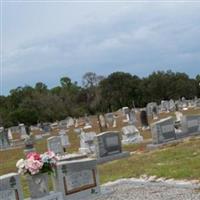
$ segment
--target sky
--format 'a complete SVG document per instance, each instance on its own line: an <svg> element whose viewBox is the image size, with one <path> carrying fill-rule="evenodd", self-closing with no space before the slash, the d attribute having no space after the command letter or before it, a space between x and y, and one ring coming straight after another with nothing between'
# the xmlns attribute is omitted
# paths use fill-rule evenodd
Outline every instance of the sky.
<svg viewBox="0 0 200 200"><path fill-rule="evenodd" d="M36 82L43 82L50 88L59 85L59 81L61 77L67 76L81 84L82 77L87 72L95 72L96 74L106 76L115 71L122 71L143 77L147 76L154 71L170 69L175 72L184 72L193 77L200 73L200 2L192 1L188 2L176 1L129 2L105 1L88 2L84 1L72 2L61 1L7 0L3 0L1 10L1 95L8 95L10 90L22 86L29 85L34 86Z"/></svg>

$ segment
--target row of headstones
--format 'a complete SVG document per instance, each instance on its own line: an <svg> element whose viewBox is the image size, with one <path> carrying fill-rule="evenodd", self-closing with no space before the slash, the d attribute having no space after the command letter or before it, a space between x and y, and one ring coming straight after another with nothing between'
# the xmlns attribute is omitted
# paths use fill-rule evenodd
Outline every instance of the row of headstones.
<svg viewBox="0 0 200 200"><path fill-rule="evenodd" d="M123 127L122 130L123 134L122 137L122 141L121 138L120 132L116 131L109 131L103 132L97 135L96 134L95 132L86 132L82 129L77 129L75 130L78 135L80 139L80 143L79 154L95 157L98 159L105 156L115 153L120 153L122 148L122 143L125 144L138 143L143 141L143 138L135 127L136 126L128 125L130 126ZM60 156L60 160L61 159L69 158L68 154L65 154L66 151L64 151L63 146L62 138L59 136L54 136L49 138L48 137L47 142L48 150L52 151L56 154Z"/></svg>
<svg viewBox="0 0 200 200"><path fill-rule="evenodd" d="M93 196L100 193L99 180L97 169L97 163L102 163L113 160L123 158L129 156L129 152L123 152L121 142L120 133L115 131L116 132L107 132L99 134L96 138L97 146L96 153L97 159L91 158L84 156L77 155L71 154L65 154L60 147L61 147L60 140L61 138L55 136L48 139L48 149L54 151L57 155L61 157L56 165L55 172L52 176L54 192L48 193L47 184L47 175L41 174L28 178L28 183L31 196L31 199L46 200L83 199L87 199L91 196ZM23 196L19 179L19 175L11 173L0 177L0 200L22 200Z"/></svg>
<svg viewBox="0 0 200 200"><path fill-rule="evenodd" d="M152 138L153 144L157 144L166 143L166 142L182 138L189 136L196 135L200 134L200 115L185 115L183 116L182 116L179 123L177 124L173 117L168 117L164 119L158 121L152 124L151 123L151 128Z"/></svg>
<svg viewBox="0 0 200 200"><path fill-rule="evenodd" d="M115 135L117 135L118 139L116 140L120 140L120 144L130 144L139 143L143 141L143 137L140 134L139 130L133 125L128 125L123 127L121 131L122 135L122 139L119 132L115 131L108 131L101 133L97 135L96 133L91 131L89 132L85 132L85 130L81 129L75 129L75 131L80 139L80 145L79 152L83 154L88 154L88 155L92 154L97 155L97 152L99 148L99 141L106 140L104 139L97 139L100 138L105 138L110 137L114 134ZM47 139L48 149L55 152L56 154L60 154L61 156L64 152L65 154L66 149L69 145L70 144L69 139L65 131L63 134L58 136L54 136ZM104 143L104 146L109 145L111 144L111 140L108 144Z"/></svg>
<svg viewBox="0 0 200 200"><path fill-rule="evenodd" d="M11 145L15 146L16 141L12 141L12 130L19 133L20 135L21 140L24 140L25 144L30 142L30 138L29 138L31 131L39 129L43 131L45 133L43 134L37 134L34 138L38 140L41 139L45 134L49 136L53 126L53 125L49 123L41 123L36 126L32 126L28 127L23 124L19 124L19 126L18 127L14 127L7 129L0 128L0 149L4 149L9 147ZM104 131L108 129L106 128L113 127L113 128L117 127L117 120L118 116L112 113L108 113L104 115L99 115L99 123L101 131ZM124 117L123 122L126 123L131 124L135 124L137 120L136 119L136 114L135 109L129 109L128 107L124 107L123 106L122 111ZM58 123L57 122L55 127L61 129L59 130L63 130L72 126L76 127L75 128L79 126L78 121L78 119L74 119L70 117L69 117L65 120L63 120ZM140 115L142 126L143 127L148 127L148 121L146 113L146 111L141 111L141 117ZM88 129L92 128L92 124L90 118L86 115L84 119L84 125L83 129L87 130ZM28 142L25 141L27 140Z"/></svg>
<svg viewBox="0 0 200 200"><path fill-rule="evenodd" d="M3 127L0 127L0 149L4 149L8 148L12 146L17 146L19 144L25 144L30 142L30 138L34 136L31 135L30 128L31 127L26 126L23 124L19 124L19 126L15 127L13 131L12 130L13 128L4 129ZM20 139L19 140L15 140L14 141L12 132L18 133L20 135ZM50 129L47 130L47 126L44 126L44 128L46 128L44 132L46 133L46 131L50 131ZM34 139L38 139L37 140L42 138L43 137L38 137L41 135L36 135L39 136Z"/></svg>
<svg viewBox="0 0 200 200"><path fill-rule="evenodd" d="M187 100L183 97L181 100L177 100L175 101L172 99L168 101L166 100L162 100L160 105L156 105L158 104L155 102L151 102L147 104L146 108L148 116L152 116L156 119L159 112L173 112L179 110L184 110L188 108L189 107L200 107L200 99L196 98L192 100Z"/></svg>

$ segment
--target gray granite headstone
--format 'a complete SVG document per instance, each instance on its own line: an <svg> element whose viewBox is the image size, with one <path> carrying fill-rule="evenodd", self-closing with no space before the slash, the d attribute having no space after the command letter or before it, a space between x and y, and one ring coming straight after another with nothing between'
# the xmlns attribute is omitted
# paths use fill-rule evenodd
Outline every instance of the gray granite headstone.
<svg viewBox="0 0 200 200"><path fill-rule="evenodd" d="M25 155L31 152L34 152L35 150L34 146L35 142L35 139L33 134L29 135L30 136L26 135L28 136L24 139L25 148L24 151Z"/></svg>
<svg viewBox="0 0 200 200"><path fill-rule="evenodd" d="M62 129L62 130L59 131L59 135L61 139L61 143L64 149L65 148L66 148L70 146L69 138L67 134L67 130Z"/></svg>
<svg viewBox="0 0 200 200"><path fill-rule="evenodd" d="M95 159L87 158L82 159L69 161L65 161L57 163L57 166L55 172L55 176L51 177L53 178L53 184L54 190L58 192L62 192L63 194L64 199L66 200L70 199L71 200L86 200L90 198L95 196L100 193L99 180L99 179L97 171L97 163Z"/></svg>
<svg viewBox="0 0 200 200"><path fill-rule="evenodd" d="M104 132L98 135L97 134L96 141L96 151L97 157L103 157L108 156L113 154L117 154L122 152L121 138L119 132L117 131L106 131L108 132Z"/></svg>
<svg viewBox="0 0 200 200"><path fill-rule="evenodd" d="M131 109L129 113L129 122L127 123L132 124L136 124L137 120L136 118L136 114L134 109Z"/></svg>
<svg viewBox="0 0 200 200"><path fill-rule="evenodd" d="M4 127L0 127L0 149L4 149L9 147L10 145L9 139L8 136L8 130L3 128Z"/></svg>
<svg viewBox="0 0 200 200"><path fill-rule="evenodd" d="M169 112L170 108L169 101L165 100L162 100L161 103L161 111L164 112Z"/></svg>
<svg viewBox="0 0 200 200"><path fill-rule="evenodd" d="M177 139L176 138L174 126L174 121L172 117L168 117L151 124L151 128L152 138L153 144L158 144L167 142L173 140Z"/></svg>
<svg viewBox="0 0 200 200"><path fill-rule="evenodd" d="M47 142L48 150L52 151L56 154L63 154L64 152L61 141L61 138L58 136L54 136L49 138L48 137Z"/></svg>
<svg viewBox="0 0 200 200"><path fill-rule="evenodd" d="M200 98L196 98L198 99L195 99L195 107L198 107L199 109L200 105Z"/></svg>
<svg viewBox="0 0 200 200"><path fill-rule="evenodd" d="M129 152L122 152L122 148L121 139L120 133L117 131L108 131L97 135L95 139L96 153L97 162L100 164L103 163L118 159L124 158L129 156L130 155Z"/></svg>
<svg viewBox="0 0 200 200"><path fill-rule="evenodd" d="M112 113L106 113L105 115L105 119L107 127L112 127L114 122L114 114Z"/></svg>
<svg viewBox="0 0 200 200"><path fill-rule="evenodd" d="M21 200L25 199L23 197L22 190L19 178L19 175L16 173L10 173L8 174L7 174L0 176L0 200Z"/></svg>
<svg viewBox="0 0 200 200"><path fill-rule="evenodd" d="M200 115L185 115L187 116L183 116L181 122L182 132L186 134L187 135L189 135L195 133L199 133L200 135Z"/></svg>

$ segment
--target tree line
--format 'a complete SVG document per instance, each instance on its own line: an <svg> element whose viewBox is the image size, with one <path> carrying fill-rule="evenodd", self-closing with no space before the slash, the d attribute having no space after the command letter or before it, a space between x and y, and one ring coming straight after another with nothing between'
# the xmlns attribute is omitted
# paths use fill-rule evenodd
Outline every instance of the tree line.
<svg viewBox="0 0 200 200"><path fill-rule="evenodd" d="M34 87L30 86L18 87L11 90L8 96L0 96L0 125L6 127L17 125L20 123L24 123L28 125L35 124L39 122L52 122L56 120L61 120L69 116L75 117L84 116L85 113L92 114L104 113L114 111L124 106L135 107L144 107L149 102L155 102L160 103L161 100L179 99L182 97L189 99L196 97L194 96L200 97L200 73L195 78L191 78L185 73L166 71L158 71L152 73L147 77L141 78L135 75L123 72L115 72L105 77L92 72L86 73L83 77L81 86L74 82L68 77L62 77L60 80L60 85L50 89L42 82L36 83Z"/></svg>

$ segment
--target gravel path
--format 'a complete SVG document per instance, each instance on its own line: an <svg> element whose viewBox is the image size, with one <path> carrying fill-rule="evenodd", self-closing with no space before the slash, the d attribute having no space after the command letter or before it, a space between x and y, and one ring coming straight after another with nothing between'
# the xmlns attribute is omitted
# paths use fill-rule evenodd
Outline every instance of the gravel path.
<svg viewBox="0 0 200 200"><path fill-rule="evenodd" d="M178 183L174 181L164 182L150 182L138 179L125 179L127 180L122 179L112 183L108 183L104 185L101 187L102 193L101 195L95 198L95 200L200 200L200 187L199 185L186 182L178 182Z"/></svg>

